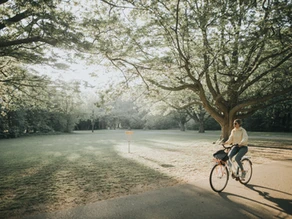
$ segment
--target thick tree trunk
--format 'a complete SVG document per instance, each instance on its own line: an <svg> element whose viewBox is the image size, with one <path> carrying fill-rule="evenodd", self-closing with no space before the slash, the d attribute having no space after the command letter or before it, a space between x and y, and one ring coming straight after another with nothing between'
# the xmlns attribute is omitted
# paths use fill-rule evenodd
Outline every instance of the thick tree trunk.
<svg viewBox="0 0 292 219"><path fill-rule="evenodd" d="M227 116L221 124L220 122L221 128L221 135L220 140L226 141L228 138L230 134L232 129L233 129L233 122L235 118L233 117L235 116L228 116L228 118Z"/></svg>
<svg viewBox="0 0 292 219"><path fill-rule="evenodd" d="M199 126L199 133L204 133L205 132L204 125L204 121L200 121Z"/></svg>
<svg viewBox="0 0 292 219"><path fill-rule="evenodd" d="M181 122L179 124L180 127L180 131L185 131L185 123Z"/></svg>
<svg viewBox="0 0 292 219"><path fill-rule="evenodd" d="M200 111L199 112L199 133L204 133L205 131L204 127L205 117L206 112L203 108L201 104L199 107Z"/></svg>
<svg viewBox="0 0 292 219"><path fill-rule="evenodd" d="M222 125L221 126L221 133L220 140L225 141L227 140L230 134L230 129L228 124L224 124Z"/></svg>

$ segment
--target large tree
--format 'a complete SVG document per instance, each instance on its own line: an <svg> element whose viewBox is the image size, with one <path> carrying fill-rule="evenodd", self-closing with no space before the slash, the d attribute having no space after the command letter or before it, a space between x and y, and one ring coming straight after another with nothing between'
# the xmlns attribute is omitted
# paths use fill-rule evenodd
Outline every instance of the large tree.
<svg viewBox="0 0 292 219"><path fill-rule="evenodd" d="M187 90L200 99L204 108L222 127L222 137L226 139L232 127L232 121L236 118L246 118L258 110L291 98L292 88L292 46L292 5L290 1L284 0L245 1L241 0L236 1L226 0L215 1L195 0L145 0L141 1L129 0L101 0L96 2L96 7L92 7L92 11L87 14L86 25L94 40L97 49L101 52L117 67L123 72L128 80L139 76L149 89L154 85L164 89L174 91Z"/></svg>

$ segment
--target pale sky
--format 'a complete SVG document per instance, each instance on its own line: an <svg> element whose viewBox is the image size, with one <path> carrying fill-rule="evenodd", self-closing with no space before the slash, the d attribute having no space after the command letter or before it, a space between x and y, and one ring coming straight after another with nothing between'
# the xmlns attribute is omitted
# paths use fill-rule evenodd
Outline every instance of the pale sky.
<svg viewBox="0 0 292 219"><path fill-rule="evenodd" d="M58 68L57 66L41 65L31 66L29 67L35 70L40 74L43 75L43 74L49 76L53 80L61 80L69 83L73 81L80 81L83 86L87 81L88 86L92 86L92 88L88 87L87 89L81 87L81 90L85 90L89 89L93 90L102 89L106 88L109 83L116 83L124 79L121 73L112 67L99 65L91 65L86 63L86 60L76 60L75 59L76 63L71 63L67 62L65 58L60 58L59 64L65 64L66 68Z"/></svg>

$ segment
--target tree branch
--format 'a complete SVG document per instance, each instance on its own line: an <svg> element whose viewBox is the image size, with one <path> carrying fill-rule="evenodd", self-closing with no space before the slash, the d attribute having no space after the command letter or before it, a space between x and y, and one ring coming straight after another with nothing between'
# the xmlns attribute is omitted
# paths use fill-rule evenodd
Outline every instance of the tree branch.
<svg viewBox="0 0 292 219"><path fill-rule="evenodd" d="M112 58L107 55L109 54L106 54L106 57L112 62L117 61L121 61L130 65L133 66L140 77L143 81L143 82L146 86L148 90L149 88L149 86L145 80L145 79L141 73L139 69L139 68L146 69L150 69L150 68L142 66L138 66L135 64L124 59L120 58Z"/></svg>
<svg viewBox="0 0 292 219"><path fill-rule="evenodd" d="M276 64L268 69L262 73L260 74L252 80L244 85L239 92L240 95L242 93L252 85L257 82L265 76L272 71L276 69L292 57L292 53L289 53L286 57L282 59ZM289 50L289 48L281 52L281 54L285 54L286 52L290 51L291 47ZM271 56L263 58L266 59L271 58L275 55L271 55Z"/></svg>
<svg viewBox="0 0 292 219"><path fill-rule="evenodd" d="M31 15L31 10L27 10L23 12L18 14L13 17L9 18L3 21L5 22L2 23L0 23L0 30L5 28L6 26L6 24L4 23L14 23L18 22L27 17Z"/></svg>
<svg viewBox="0 0 292 219"><path fill-rule="evenodd" d="M155 81L151 79L147 79L147 81L148 81L152 84L153 84L158 87L165 90L174 91L179 91L189 89L195 91L199 91L199 86L198 86L194 84L186 84L179 86L173 87L165 86L156 81Z"/></svg>
<svg viewBox="0 0 292 219"><path fill-rule="evenodd" d="M287 88L279 91L277 92L273 92L263 96L259 97L258 96L252 99L250 99L247 101L243 101L236 106L231 110L232 113L237 112L246 107L251 106L256 106L261 104L265 102L268 103L270 102L267 102L271 100L275 97L283 96L284 95L288 94L292 92L292 86L291 86Z"/></svg>
<svg viewBox="0 0 292 219"><path fill-rule="evenodd" d="M3 48L11 46L19 45L24 44L28 44L34 42L43 42L51 45L54 46L57 44L57 40L55 39L46 39L39 36L35 36L37 37L34 37L23 39L16 40L3 42L0 42L0 48Z"/></svg>
<svg viewBox="0 0 292 219"><path fill-rule="evenodd" d="M121 6L113 3L106 0L100 0L103 2L109 5L110 7L115 8L131 9L137 9L141 10L141 8L132 7L126 6ZM132 1L131 3L133 4Z"/></svg>
<svg viewBox="0 0 292 219"><path fill-rule="evenodd" d="M0 0L0 5L5 3L9 1L7 0Z"/></svg>

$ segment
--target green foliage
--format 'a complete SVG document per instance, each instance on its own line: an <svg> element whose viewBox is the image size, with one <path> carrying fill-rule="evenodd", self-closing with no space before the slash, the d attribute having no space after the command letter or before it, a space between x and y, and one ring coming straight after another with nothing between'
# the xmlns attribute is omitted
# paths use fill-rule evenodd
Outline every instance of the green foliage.
<svg viewBox="0 0 292 219"><path fill-rule="evenodd" d="M76 26L77 18L70 10L71 3L67 2L48 0L44 0L38 1L30 0L28 1L15 1L1 2L0 15L0 30L2 31L0 45L0 56L12 57L20 61L32 63L54 60L54 57L45 57L47 45L56 46L66 48L81 48L81 44L86 47L86 43L83 44L85 36Z"/></svg>
<svg viewBox="0 0 292 219"><path fill-rule="evenodd" d="M136 105L135 105L133 101L129 100L126 101L121 99L118 99L114 101L108 102L104 105L100 106L101 108L105 108L106 110L105 114L103 118L106 122L107 126L112 129L120 128L129 129L140 129L144 127L144 122L145 124L144 118L145 112L142 108L140 111Z"/></svg>
<svg viewBox="0 0 292 219"><path fill-rule="evenodd" d="M21 136L25 129L26 126L25 115L26 117L25 112L21 111L10 111L7 113L6 120L7 121L3 120L4 124L7 123L8 127L10 128L6 130L7 131L2 133L6 135L3 137L7 137L14 138L20 136Z"/></svg>
<svg viewBox="0 0 292 219"><path fill-rule="evenodd" d="M52 109L51 97L55 92L55 86L47 77L39 76L39 72L36 72L29 68L28 65L37 64L53 64L57 61L58 57L51 48L56 47L66 49L76 49L84 51L88 46L80 26L77 28L77 16L71 11L73 2L54 0L43 0L37 1L31 0L25 1L14 0L10 1L0 1L0 29L1 33L0 38L0 99L2 108L1 110L2 116L17 111L21 111L25 108L30 109ZM58 67L67 67L59 63ZM66 114L71 109L67 109L67 112L62 112ZM70 123L68 127L73 126Z"/></svg>
<svg viewBox="0 0 292 219"><path fill-rule="evenodd" d="M75 127L75 130L92 130L92 121L88 119L86 120L80 119L77 123ZM98 122L95 121L94 126L94 130L97 129L99 129L99 125Z"/></svg>
<svg viewBox="0 0 292 219"><path fill-rule="evenodd" d="M260 131L281 132L291 132L292 130L292 120L291 116L292 108L292 102L290 101L291 102L286 102L282 104L279 104L271 106L265 109L263 109L257 112L252 116L244 121L245 126L248 130L253 131Z"/></svg>
<svg viewBox="0 0 292 219"><path fill-rule="evenodd" d="M1 138L12 137L17 137L29 133L67 132L71 132L73 130L80 112L78 110L81 103L78 89L76 89L76 84L67 85L62 83L62 86L54 87L50 85L39 89L32 87L32 90L28 89L26 95L22 98L12 98L12 95L7 95L2 98L8 98L1 102L0 127ZM39 101L34 102L28 99L33 96L34 94ZM34 93L33 91L38 91L40 92ZM17 89L13 94L17 93ZM19 92L19 96L23 93Z"/></svg>
<svg viewBox="0 0 292 219"><path fill-rule="evenodd" d="M147 116L145 127L145 129L163 130L168 129L179 129L179 124L172 113L168 115L163 116L161 115L152 115Z"/></svg>
<svg viewBox="0 0 292 219"><path fill-rule="evenodd" d="M191 2L187 1L146 1L102 1L102 10L92 12L90 16L104 24L97 27L88 23L89 32L99 31L98 41L95 41L95 47L124 73L128 81L135 80L140 77L148 89L162 89L174 91L189 90L194 96L200 100L205 109L222 127L224 137L228 136L234 118L247 118L258 110L291 98L292 86L291 67L292 62L291 43L291 1L267 1L262 4L257 4L253 1L208 1L196 0Z"/></svg>
<svg viewBox="0 0 292 219"><path fill-rule="evenodd" d="M27 68L20 67L18 62L14 59L5 59L0 57L0 71L1 69L0 78L0 85L1 83L0 93L2 105L2 110L5 109L8 111L11 110L15 110L18 108L26 107L31 108L40 108L45 105L49 100L49 93L48 86L51 82L47 77L43 76L39 76L28 72Z"/></svg>

